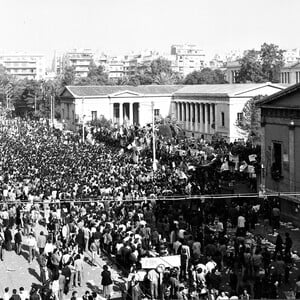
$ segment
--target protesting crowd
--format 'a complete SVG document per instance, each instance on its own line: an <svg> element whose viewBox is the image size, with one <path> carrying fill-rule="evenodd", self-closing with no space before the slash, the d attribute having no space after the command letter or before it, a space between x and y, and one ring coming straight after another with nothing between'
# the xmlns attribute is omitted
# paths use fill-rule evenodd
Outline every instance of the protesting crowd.
<svg viewBox="0 0 300 300"><path fill-rule="evenodd" d="M277 298L281 287L289 282L292 263L292 240L288 233L282 238L278 232L274 246L262 236L254 233L260 215L264 221L266 233L279 228L280 212L278 202L266 199L245 201L228 199L201 198L201 195L221 193L220 181L231 176L243 177L242 171L247 167L253 173L255 159L243 160L230 159L230 146L225 144L207 145L204 140L198 142L201 147L188 147L187 143L158 139L156 147L157 170L153 171L151 130L144 128L95 129L86 136L86 142L82 144L80 135L55 131L42 123L19 121L1 128L0 147L0 193L2 197L0 216L0 258L5 261L5 252L14 249L18 255L26 251L29 264L36 258L40 268L40 280L44 287L38 290L34 288L26 297L16 290L4 292L4 300L35 299L97 299L98 294L88 291L83 295L77 295L76 287L85 285L84 263L88 256L92 265L96 265L98 256L108 256L122 272L125 284L120 287L124 299L218 299L246 299ZM104 265L101 272L102 297L111 299L114 279L108 266ZM34 228L38 223L45 227L45 231L35 232ZM300 297L300 279L295 288L296 297Z"/></svg>

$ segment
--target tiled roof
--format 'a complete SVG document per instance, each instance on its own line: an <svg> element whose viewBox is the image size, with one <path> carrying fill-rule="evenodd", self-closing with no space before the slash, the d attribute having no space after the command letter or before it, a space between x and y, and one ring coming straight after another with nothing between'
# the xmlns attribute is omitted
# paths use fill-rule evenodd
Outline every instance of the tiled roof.
<svg viewBox="0 0 300 300"><path fill-rule="evenodd" d="M196 95L219 96L225 96L223 97L238 95L249 91L258 89L267 86L271 86L279 89L283 89L284 87L280 85L269 83L248 83L246 84L209 84L193 85L189 85L185 86L179 90L174 93L174 96L191 95Z"/></svg>
<svg viewBox="0 0 300 300"><path fill-rule="evenodd" d="M292 93L297 91L300 90L300 83L298 83L291 86L290 86L285 89L271 95L266 97L259 101L257 103L258 106L263 106L266 104L268 104L275 100Z"/></svg>
<svg viewBox="0 0 300 300"><path fill-rule="evenodd" d="M74 97L87 97L111 95L116 93L121 92L127 91L140 94L172 94L176 91L180 89L183 85L141 85L139 86L67 86L66 89L69 90Z"/></svg>

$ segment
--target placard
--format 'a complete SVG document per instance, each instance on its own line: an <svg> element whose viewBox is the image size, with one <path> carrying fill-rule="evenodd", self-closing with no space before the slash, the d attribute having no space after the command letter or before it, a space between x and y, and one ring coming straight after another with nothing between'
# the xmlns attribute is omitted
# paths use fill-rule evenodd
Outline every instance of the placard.
<svg viewBox="0 0 300 300"><path fill-rule="evenodd" d="M180 259L180 255L171 255L173 256L155 257L147 257L141 258L141 262L143 270L144 269L153 269L160 265L164 265L166 267L179 267L181 266Z"/></svg>

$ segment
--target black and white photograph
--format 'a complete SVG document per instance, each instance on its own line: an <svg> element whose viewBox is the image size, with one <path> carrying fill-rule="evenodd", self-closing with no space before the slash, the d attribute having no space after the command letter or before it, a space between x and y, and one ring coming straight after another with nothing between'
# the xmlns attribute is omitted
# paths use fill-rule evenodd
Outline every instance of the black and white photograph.
<svg viewBox="0 0 300 300"><path fill-rule="evenodd" d="M299 0L25 0L0 0L0 300L205 300L300 299L300 53Z"/></svg>

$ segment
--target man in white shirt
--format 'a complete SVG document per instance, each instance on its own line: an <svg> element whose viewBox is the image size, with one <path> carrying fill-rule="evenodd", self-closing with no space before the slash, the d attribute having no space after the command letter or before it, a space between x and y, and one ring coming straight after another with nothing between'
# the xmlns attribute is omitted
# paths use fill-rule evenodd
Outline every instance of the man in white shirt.
<svg viewBox="0 0 300 300"><path fill-rule="evenodd" d="M27 243L27 244L29 248L29 263L31 263L35 256L35 252L37 249L37 242L33 234L34 233L30 233Z"/></svg>
<svg viewBox="0 0 300 300"><path fill-rule="evenodd" d="M240 235L244 235L245 233L245 226L246 220L244 216L242 215L241 214L238 218L237 222L237 226L238 234Z"/></svg>
<svg viewBox="0 0 300 300"><path fill-rule="evenodd" d="M3 298L3 300L9 300L10 298L9 289L7 286L4 291Z"/></svg>

